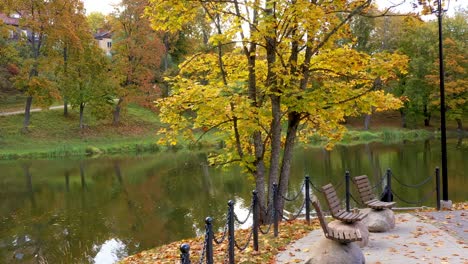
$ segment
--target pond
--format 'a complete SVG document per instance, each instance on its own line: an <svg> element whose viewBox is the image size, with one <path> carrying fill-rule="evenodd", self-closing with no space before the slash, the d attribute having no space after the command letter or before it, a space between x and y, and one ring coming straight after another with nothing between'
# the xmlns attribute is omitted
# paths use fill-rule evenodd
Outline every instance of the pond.
<svg viewBox="0 0 468 264"><path fill-rule="evenodd" d="M138 156L118 157L102 157L86 159L0 161L0 263L112 263L125 256L156 246L201 234L206 216L213 216L217 227L222 224L229 198L236 201L236 211L241 216L250 205L253 179L244 175L240 168L222 169L212 168L206 165L206 155L201 152L184 152L180 151ZM329 152L319 148L305 148L296 151L290 185L292 193L301 187L304 175L309 174L314 185L320 186L330 182L339 185L343 180L345 170L350 170L352 176L367 174L375 185L382 176L387 168L391 168L394 176L404 184L414 184L434 175L434 167L439 166L440 154L440 142L430 140L386 145L377 143L352 146L339 146ZM456 140L448 140L449 198L454 201L464 201L468 199L466 190L468 166L468 148L466 144ZM434 183L433 179L418 189L408 188L393 180L392 186L398 196L408 201L426 200L423 205L435 206ZM288 211L295 211L300 204L287 205ZM413 206L396 199L398 206ZM339 187L338 194L343 197L343 188Z"/></svg>

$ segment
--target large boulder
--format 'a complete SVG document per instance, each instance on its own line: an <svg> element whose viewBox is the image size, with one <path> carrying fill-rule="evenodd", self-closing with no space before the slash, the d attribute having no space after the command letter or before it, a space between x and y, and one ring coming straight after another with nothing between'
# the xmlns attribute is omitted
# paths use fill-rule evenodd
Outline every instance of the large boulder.
<svg viewBox="0 0 468 264"><path fill-rule="evenodd" d="M341 230L351 232L357 229L360 231L362 237L362 241L356 241L357 245L361 247L365 247L368 243L369 239L369 232L367 226L365 225L360 221L359 221L352 223L345 223L336 219L328 224L329 228L331 228L337 230Z"/></svg>
<svg viewBox="0 0 468 264"><path fill-rule="evenodd" d="M306 264L365 264L365 258L363 253L359 246L355 242L344 244L323 237L320 240L313 244L309 252L311 257L307 260Z"/></svg>
<svg viewBox="0 0 468 264"><path fill-rule="evenodd" d="M361 210L364 213L368 213L367 217L362 220L363 224L367 227L369 232L385 232L390 230L395 227L395 219L394 212L390 209L376 210L368 208Z"/></svg>

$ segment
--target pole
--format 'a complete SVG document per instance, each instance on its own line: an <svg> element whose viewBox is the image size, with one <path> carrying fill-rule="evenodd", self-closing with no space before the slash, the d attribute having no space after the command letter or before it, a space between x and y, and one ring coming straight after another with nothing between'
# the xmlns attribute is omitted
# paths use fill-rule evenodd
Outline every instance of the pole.
<svg viewBox="0 0 468 264"><path fill-rule="evenodd" d="M213 236L212 223L213 219L211 217L207 217L205 220L207 232L206 251L206 264L212 264L214 263L213 258Z"/></svg>
<svg viewBox="0 0 468 264"><path fill-rule="evenodd" d="M235 263L234 258L235 236L234 238L234 201L230 200L228 202L229 211L228 218L228 236L229 246L228 250L229 260L229 264L233 264Z"/></svg>
<svg viewBox="0 0 468 264"><path fill-rule="evenodd" d="M310 225L310 194L309 185L310 179L309 175L306 175L305 178L305 199L306 219L308 225Z"/></svg>
<svg viewBox="0 0 468 264"><path fill-rule="evenodd" d="M350 172L348 171L346 171L345 176L345 193L346 211L349 212L350 212Z"/></svg>
<svg viewBox="0 0 468 264"><path fill-rule="evenodd" d="M436 199L437 210L439 210L439 212L441 208L440 197L440 171L439 167L436 167L435 171L436 181Z"/></svg>
<svg viewBox="0 0 468 264"><path fill-rule="evenodd" d="M392 190L391 181L392 173L390 168L388 168L386 172L387 180L387 188L388 194L386 198L386 202L392 202L393 200Z"/></svg>
<svg viewBox="0 0 468 264"><path fill-rule="evenodd" d="M255 251L258 251L258 246L259 248L258 241L258 228L259 216L257 191L255 190L252 192L253 196L253 206L252 210L253 216L253 227L252 225L253 231L253 246Z"/></svg>
<svg viewBox="0 0 468 264"><path fill-rule="evenodd" d="M446 135L446 114L445 95L444 78L445 72L444 72L443 49L442 21L442 0L438 0L438 22L439 44L439 67L440 89L440 103L441 125L441 140L442 170L443 200L448 202L448 186L447 163Z"/></svg>
<svg viewBox="0 0 468 264"><path fill-rule="evenodd" d="M190 252L189 254L190 248L189 244L182 244L180 247L181 254L180 255L181 264L191 264L190 257Z"/></svg>

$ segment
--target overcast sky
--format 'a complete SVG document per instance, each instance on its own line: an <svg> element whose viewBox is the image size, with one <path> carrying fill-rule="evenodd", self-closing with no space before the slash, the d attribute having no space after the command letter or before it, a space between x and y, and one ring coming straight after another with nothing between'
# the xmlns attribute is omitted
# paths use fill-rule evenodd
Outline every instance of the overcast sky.
<svg viewBox="0 0 468 264"><path fill-rule="evenodd" d="M113 11L114 9L111 4L118 4L121 0L83 0L86 10L88 14L95 11L101 12L107 14ZM397 4L402 2L406 2L395 10L405 12L412 11L411 4L411 0L376 0L379 7L383 8ZM468 1L464 0L450 0L449 9L449 14L453 14L455 7L463 7L468 10ZM183 1L185 0L180 0Z"/></svg>

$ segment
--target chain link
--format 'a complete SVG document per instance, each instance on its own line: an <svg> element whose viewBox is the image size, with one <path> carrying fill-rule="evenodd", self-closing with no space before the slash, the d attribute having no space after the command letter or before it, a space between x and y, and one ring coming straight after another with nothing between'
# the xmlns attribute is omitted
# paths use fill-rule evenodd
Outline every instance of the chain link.
<svg viewBox="0 0 468 264"><path fill-rule="evenodd" d="M305 182L304 182L301 187L299 191L297 193L295 197L291 198L289 198L282 195L284 194L281 194L281 197L286 201L291 202L297 200L300 194L302 194L302 191L305 186Z"/></svg>
<svg viewBox="0 0 468 264"><path fill-rule="evenodd" d="M238 250L243 251L247 248L251 240L253 233L253 229L251 229L248 239L244 246L240 247L235 239L234 242L235 246Z"/></svg>
<svg viewBox="0 0 468 264"><path fill-rule="evenodd" d="M209 231L207 227L206 228L205 237L204 241L203 248L200 258L199 264L203 264L206 252L208 236Z"/></svg>
<svg viewBox="0 0 468 264"><path fill-rule="evenodd" d="M239 219L236 213L234 211L234 217L237 222L241 225L245 224L249 218L253 210L254 203L253 198L249 209L249 210L248 214L244 221L239 220Z"/></svg>
<svg viewBox="0 0 468 264"><path fill-rule="evenodd" d="M382 183L385 178L383 175L377 182L374 186L371 187L371 190L373 190L380 186L381 186Z"/></svg>
<svg viewBox="0 0 468 264"><path fill-rule="evenodd" d="M228 228L229 220L229 209L228 211L228 215L227 213L226 221L224 229L223 234L220 240L216 239L216 236L215 238L213 234L213 239L216 244L221 244L225 240Z"/></svg>
<svg viewBox="0 0 468 264"><path fill-rule="evenodd" d="M402 198L396 193L392 190L392 194L397 198L403 202L409 204L416 205L420 205L428 200L436 191L436 189L433 189L432 191L427 194L424 198L420 200L415 202L409 201L406 200Z"/></svg>
<svg viewBox="0 0 468 264"><path fill-rule="evenodd" d="M402 182L396 177L393 175L392 174L392 179L394 179L401 185L405 187L412 188L418 188L428 183L432 178L432 176L430 176L425 179L419 183L415 184L406 184Z"/></svg>
<svg viewBox="0 0 468 264"><path fill-rule="evenodd" d="M296 214L294 214L292 218L286 218L282 212L280 214L283 220L290 221L292 221L298 218L302 212L305 206L305 199L302 204L300 209L299 210Z"/></svg>

